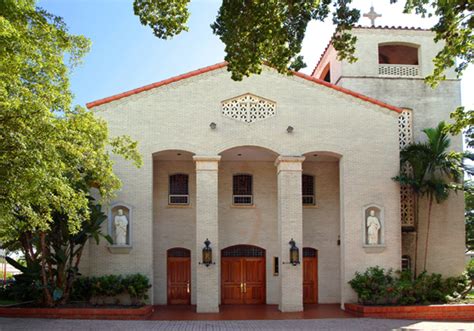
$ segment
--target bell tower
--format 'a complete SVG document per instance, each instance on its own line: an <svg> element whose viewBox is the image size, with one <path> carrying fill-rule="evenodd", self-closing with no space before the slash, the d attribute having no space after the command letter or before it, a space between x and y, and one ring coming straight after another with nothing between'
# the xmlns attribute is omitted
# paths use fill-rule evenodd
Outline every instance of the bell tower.
<svg viewBox="0 0 474 331"><path fill-rule="evenodd" d="M449 121L451 112L461 105L460 82L453 69L446 72L446 79L439 84L437 88L432 88L423 81L434 69L433 59L443 46L442 41L435 43L433 31L418 28L379 26L368 27L358 26L351 31L357 38L355 56L358 60L354 64L338 60L336 51L330 42L313 71L312 76L404 109L399 118L399 131L400 149L410 143L425 140L423 129L436 127L440 121ZM435 204L429 239L433 251L428 256L428 271L449 275L460 274L464 267L464 199L462 194L451 193L449 199L441 204ZM402 232L402 248L401 260L405 266L413 260L417 251L418 270L422 270L420 263L423 259L422 244L416 245L416 237L421 244L425 240L427 231L425 212L427 208L423 201L420 205L420 219L417 226L413 217L415 207L409 191L401 187L400 225ZM451 137L451 149L462 151L462 136ZM378 14L371 9L365 16L374 21ZM436 259L429 259L437 254ZM366 123L369 129L371 123Z"/></svg>

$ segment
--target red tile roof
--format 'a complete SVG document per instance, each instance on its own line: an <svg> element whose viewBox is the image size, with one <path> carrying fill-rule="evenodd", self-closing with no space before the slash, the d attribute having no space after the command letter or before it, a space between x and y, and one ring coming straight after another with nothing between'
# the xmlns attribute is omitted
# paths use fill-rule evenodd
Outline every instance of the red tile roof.
<svg viewBox="0 0 474 331"><path fill-rule="evenodd" d="M152 89L166 85L198 75L204 73L225 67L227 66L227 62L222 62L214 65L209 66L196 70L180 75L176 76L154 83L150 84L115 95L87 103L85 104L88 109L117 100Z"/></svg>
<svg viewBox="0 0 474 331"><path fill-rule="evenodd" d="M86 104L88 109L133 95L155 88L173 83L178 81L196 76L204 73L223 68L227 66L227 62L223 62L186 73L178 76L173 77L135 89L105 98L90 102ZM403 109L396 107L375 99L350 90L327 82L299 72L292 71L293 75L312 82L338 91L359 99L396 112L401 113Z"/></svg>

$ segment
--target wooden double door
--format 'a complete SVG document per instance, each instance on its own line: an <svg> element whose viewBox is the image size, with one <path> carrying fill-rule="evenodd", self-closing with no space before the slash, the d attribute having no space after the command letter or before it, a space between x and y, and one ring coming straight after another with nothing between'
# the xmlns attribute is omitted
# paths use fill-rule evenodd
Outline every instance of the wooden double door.
<svg viewBox="0 0 474 331"><path fill-rule="evenodd" d="M191 259L189 250L182 248L174 248L167 251L167 300L168 304L182 304L189 305L191 302Z"/></svg>
<svg viewBox="0 0 474 331"><path fill-rule="evenodd" d="M222 251L221 264L221 304L266 304L266 286L265 263L265 250L254 246L241 245L230 247Z"/></svg>
<svg viewBox="0 0 474 331"><path fill-rule="evenodd" d="M308 304L314 304L318 303L318 261L317 250L310 248L303 248L303 303Z"/></svg>

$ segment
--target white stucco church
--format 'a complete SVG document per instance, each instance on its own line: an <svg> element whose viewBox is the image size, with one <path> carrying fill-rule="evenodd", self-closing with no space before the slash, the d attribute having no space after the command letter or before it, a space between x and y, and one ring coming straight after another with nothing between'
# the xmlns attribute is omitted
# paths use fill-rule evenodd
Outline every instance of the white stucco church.
<svg viewBox="0 0 474 331"><path fill-rule="evenodd" d="M281 311L302 311L306 303L353 303L357 298L348 284L354 273L375 265L396 269L413 267L414 251L413 201L409 192L391 179L399 173L399 148L423 138L422 129L435 126L460 104L460 82L452 71L436 90L428 87L423 80L433 69L432 59L442 46L433 42L434 34L427 30L397 27L356 27L356 63L339 62L330 42L311 75L296 73L283 75L266 66L262 73L238 82L232 80L224 62L87 104L88 108L107 121L112 136L127 134L137 141L145 164L139 169L118 158L114 168L124 185L108 209L109 219L107 230L117 244L90 245L81 269L84 274L124 274L138 272L148 275L152 281L151 300L153 304L195 304L198 312L216 312L223 304L278 304ZM463 194L453 194L446 202L434 206L429 242L427 270L448 275L460 275L464 265L464 237ZM425 242L426 224L422 218L417 230L420 242ZM452 137L453 149L462 149L461 137ZM420 244L417 255L420 269L425 252Z"/></svg>

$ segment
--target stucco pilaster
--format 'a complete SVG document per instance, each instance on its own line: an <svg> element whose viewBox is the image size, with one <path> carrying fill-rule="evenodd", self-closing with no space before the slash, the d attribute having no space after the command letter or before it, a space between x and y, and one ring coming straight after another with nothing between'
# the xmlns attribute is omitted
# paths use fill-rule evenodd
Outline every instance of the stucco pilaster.
<svg viewBox="0 0 474 331"><path fill-rule="evenodd" d="M276 159L277 172L278 194L278 233L281 262L280 271L280 293L279 308L282 312L297 311L303 311L303 280L302 263L295 266L288 263L290 261L289 250L290 247L289 242L293 238L300 251L300 259L302 262L303 226L302 189L302 163L305 157L285 156L281 156Z"/></svg>
<svg viewBox="0 0 474 331"><path fill-rule="evenodd" d="M218 232L218 163L221 156L193 156L196 166L196 251L198 256L195 268L196 272L196 296L197 312L219 312L219 272L220 266L219 255ZM205 239L209 239L211 243L214 264L207 267L198 263L202 260L201 254Z"/></svg>

